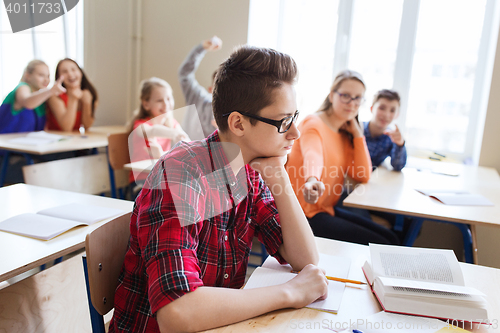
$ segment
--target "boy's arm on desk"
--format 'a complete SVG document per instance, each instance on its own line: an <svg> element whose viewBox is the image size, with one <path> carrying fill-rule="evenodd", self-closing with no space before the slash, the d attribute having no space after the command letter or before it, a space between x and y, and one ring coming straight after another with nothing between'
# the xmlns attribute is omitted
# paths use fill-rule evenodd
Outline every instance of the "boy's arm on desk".
<svg viewBox="0 0 500 333"><path fill-rule="evenodd" d="M251 289L236 289L212 287L199 287L195 291L188 293L163 307L157 312L157 318L161 333L182 331L193 332L231 324L282 308L301 308L322 296L327 290L323 271L314 265L304 267L304 271L295 278L284 284L276 286Z"/></svg>

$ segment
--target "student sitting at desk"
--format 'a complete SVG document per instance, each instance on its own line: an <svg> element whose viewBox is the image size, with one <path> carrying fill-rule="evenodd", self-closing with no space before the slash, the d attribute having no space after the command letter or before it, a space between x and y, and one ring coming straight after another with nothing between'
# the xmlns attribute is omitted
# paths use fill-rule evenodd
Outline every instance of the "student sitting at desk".
<svg viewBox="0 0 500 333"><path fill-rule="evenodd" d="M47 88L50 81L49 76L49 68L42 60L33 60L28 63L20 82L13 91L9 93L0 106L0 134L9 133L40 131L44 130L46 118L45 102L52 96L56 96L67 91L61 84L63 77L56 81L51 88Z"/></svg>
<svg viewBox="0 0 500 333"><path fill-rule="evenodd" d="M331 89L319 111L306 117L299 126L302 135L292 149L287 165L287 169L295 192L315 235L320 237L364 244L372 243L391 244L398 244L399 242L395 234L391 231L358 214L336 206L342 194L345 175L349 175L353 180L363 183L368 182L372 169L370 159L362 129L357 119L358 109L364 98L365 85L360 74L353 71L346 70L338 74L334 81Z"/></svg>
<svg viewBox="0 0 500 333"><path fill-rule="evenodd" d="M394 130L388 130L389 125L398 117L400 105L400 96L395 90L382 89L375 96L372 105L370 109L373 115L371 121L364 124L364 132L373 167L379 166L385 160L387 156L391 156L391 164L396 171L400 171L406 164L407 156L405 145L405 141L396 124Z"/></svg>
<svg viewBox="0 0 500 333"><path fill-rule="evenodd" d="M155 77L140 82L140 105L129 125L129 131L132 135L129 140L130 144L130 156L131 162L159 159L163 154L171 149L172 145L172 139L175 143L181 140L189 141L189 138L180 125L173 117L174 103L171 86L165 81ZM135 183L133 194L133 199L142 187L148 174L140 173L134 174L131 170L130 177L130 183Z"/></svg>
<svg viewBox="0 0 500 333"><path fill-rule="evenodd" d="M60 76L64 76L63 85L68 91L57 96L53 96L48 100L47 127L48 130L68 131L78 131L82 125L86 130L91 127L95 119L95 110L98 104L98 98L97 91L88 79L84 72L74 60L67 58L62 60L57 64L55 76L58 81Z"/></svg>
<svg viewBox="0 0 500 333"><path fill-rule="evenodd" d="M215 79L215 73L214 73L211 86L207 90L199 84L195 77L195 73L200 63L207 51L214 51L219 50L222 46L222 40L215 36L210 39L204 41L200 44L193 48L179 68L179 79L184 96L186 101L186 105L190 105L194 104L197 109L189 108L184 116L182 127L191 138L201 137L205 137L212 133L215 129L212 108L212 98L213 82Z"/></svg>
<svg viewBox="0 0 500 333"><path fill-rule="evenodd" d="M236 50L219 68L213 93L213 110L219 130L202 141L182 142L161 158L149 175L143 188L136 201L130 227L131 236L115 297L115 306L109 332L156 332L199 331L233 323L281 308L300 308L325 295L327 291L327 281L323 270L316 266L319 258L312 232L293 192L283 164L288 151L299 135L295 122L297 116L294 86L298 68L292 58L274 50L245 46ZM287 262L300 273L290 281L278 286L245 290L240 289L244 283L250 249L255 235L264 243L268 252L282 263Z"/></svg>
<svg viewBox="0 0 500 333"><path fill-rule="evenodd" d="M47 88L50 81L48 66L42 60L32 60L28 64L23 74L21 81L14 90L7 95L0 107L0 134L23 132L43 131L46 123L46 101L52 96L56 96L67 91L61 84L63 77L56 81L51 88ZM24 158L12 158L15 153L10 153L11 158L7 162L11 165L5 165L6 171L5 182L10 184L23 182L22 166L25 165ZM4 164L5 152L0 150L0 165Z"/></svg>

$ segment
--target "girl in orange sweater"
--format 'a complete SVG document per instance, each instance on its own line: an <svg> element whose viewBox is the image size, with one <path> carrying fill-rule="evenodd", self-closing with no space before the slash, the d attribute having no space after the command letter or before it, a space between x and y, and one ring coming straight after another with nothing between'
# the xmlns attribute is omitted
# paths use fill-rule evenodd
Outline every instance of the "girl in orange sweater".
<svg viewBox="0 0 500 333"><path fill-rule="evenodd" d="M318 112L305 118L298 127L301 133L300 137L294 145L287 164L287 170L295 192L313 231L316 236L364 244L372 243L391 244L399 244L397 236L391 231L362 216L335 206L342 194L345 175L349 175L353 180L363 183L368 182L372 168L370 157L362 129L357 119L358 109L364 99L365 85L359 73L347 70L342 72L335 78L330 92Z"/></svg>

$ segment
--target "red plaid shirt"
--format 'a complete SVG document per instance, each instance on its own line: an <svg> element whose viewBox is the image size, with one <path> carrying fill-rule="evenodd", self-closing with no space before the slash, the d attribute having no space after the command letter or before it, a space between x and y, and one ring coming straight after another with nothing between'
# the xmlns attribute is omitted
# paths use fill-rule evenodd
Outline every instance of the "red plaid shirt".
<svg viewBox="0 0 500 333"><path fill-rule="evenodd" d="M189 143L182 143L160 159L151 172L135 204L130 226L131 236L115 297L115 309L109 332L160 332L155 316L159 309L200 286L240 288L244 283L250 249L254 235L266 246L267 251L275 256L280 262L285 263L277 251L282 242L282 237L278 214L273 197L259 174L247 165L235 176L232 172L216 131L206 139Z"/></svg>

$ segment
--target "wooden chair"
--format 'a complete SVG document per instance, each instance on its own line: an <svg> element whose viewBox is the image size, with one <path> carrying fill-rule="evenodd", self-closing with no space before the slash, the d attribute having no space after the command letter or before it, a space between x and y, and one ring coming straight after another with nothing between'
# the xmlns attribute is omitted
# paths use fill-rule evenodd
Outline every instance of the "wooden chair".
<svg viewBox="0 0 500 333"><path fill-rule="evenodd" d="M128 133L117 133L108 135L108 153L109 171L111 186L111 193L113 198L117 198L117 189L119 189L120 194L120 198L125 199L125 194L122 190L122 188L129 188L129 172L123 169L124 164L130 163L130 160L128 144Z"/></svg>
<svg viewBox="0 0 500 333"><path fill-rule="evenodd" d="M89 194L97 194L107 192L111 190L106 155L103 154L92 155L65 159L23 166L23 173L26 184L34 185L51 188Z"/></svg>
<svg viewBox="0 0 500 333"><path fill-rule="evenodd" d="M105 332L104 321L103 316L113 309L115 291L118 284L118 279L124 260L130 234L129 228L131 213L128 213L112 220L102 225L88 234L85 242L86 254L83 258L83 263L86 282L92 328L92 332Z"/></svg>
<svg viewBox="0 0 500 333"><path fill-rule="evenodd" d="M57 333L70 331L79 332L89 332L91 325L88 307L86 303L85 282L81 260L81 255L77 255L61 263L13 284L0 289L0 332L18 333L33 332Z"/></svg>

